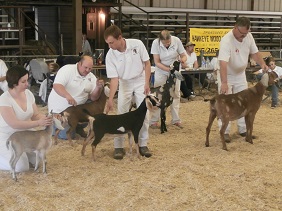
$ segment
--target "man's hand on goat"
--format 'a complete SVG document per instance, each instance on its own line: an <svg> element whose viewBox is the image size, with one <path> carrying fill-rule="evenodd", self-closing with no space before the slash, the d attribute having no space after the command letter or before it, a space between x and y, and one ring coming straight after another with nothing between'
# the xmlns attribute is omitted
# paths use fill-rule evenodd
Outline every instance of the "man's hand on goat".
<svg viewBox="0 0 282 211"><path fill-rule="evenodd" d="M113 99L108 99L108 100L105 111L106 113L107 115L109 111L113 110Z"/></svg>
<svg viewBox="0 0 282 211"><path fill-rule="evenodd" d="M66 98L66 99L70 105L75 106L77 105L77 103L75 99L70 95L69 94Z"/></svg>
<svg viewBox="0 0 282 211"><path fill-rule="evenodd" d="M226 83L222 83L221 86L221 91L220 89L221 93L222 94L228 94L228 84Z"/></svg>

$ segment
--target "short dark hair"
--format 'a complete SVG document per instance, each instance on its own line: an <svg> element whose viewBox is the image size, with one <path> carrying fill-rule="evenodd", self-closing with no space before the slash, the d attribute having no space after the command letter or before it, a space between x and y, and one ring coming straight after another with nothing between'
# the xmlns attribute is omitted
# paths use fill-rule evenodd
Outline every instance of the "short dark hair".
<svg viewBox="0 0 282 211"><path fill-rule="evenodd" d="M121 37L122 35L121 29L117 26L115 25L112 25L107 28L106 29L104 32L104 37L105 41L109 36L112 36L116 39L118 39L120 35Z"/></svg>
<svg viewBox="0 0 282 211"><path fill-rule="evenodd" d="M26 70L23 66L17 65L15 66L14 66L8 69L8 70L6 74L6 80L8 84L9 89L10 88L14 88L14 86L18 85L20 78L21 78L27 74L29 74L28 70Z"/></svg>
<svg viewBox="0 0 282 211"><path fill-rule="evenodd" d="M162 40L167 40L171 39L171 35L169 31L167 30L162 30L159 35L159 39Z"/></svg>
<svg viewBox="0 0 282 211"><path fill-rule="evenodd" d="M270 62L275 62L275 61L274 57L267 57L265 60L266 65L269 66L270 64Z"/></svg>
<svg viewBox="0 0 282 211"><path fill-rule="evenodd" d="M250 29L250 25L251 26L249 18L245 17L239 17L236 21L235 25L241 27L247 27L245 28Z"/></svg>

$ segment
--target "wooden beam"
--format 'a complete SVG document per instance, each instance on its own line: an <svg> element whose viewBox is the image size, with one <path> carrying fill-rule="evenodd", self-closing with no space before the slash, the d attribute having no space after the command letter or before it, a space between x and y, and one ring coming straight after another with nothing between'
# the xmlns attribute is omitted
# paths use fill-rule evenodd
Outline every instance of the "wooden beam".
<svg viewBox="0 0 282 211"><path fill-rule="evenodd" d="M73 20L73 44L72 53L76 55L78 55L79 51L80 53L82 49L82 1L72 0Z"/></svg>

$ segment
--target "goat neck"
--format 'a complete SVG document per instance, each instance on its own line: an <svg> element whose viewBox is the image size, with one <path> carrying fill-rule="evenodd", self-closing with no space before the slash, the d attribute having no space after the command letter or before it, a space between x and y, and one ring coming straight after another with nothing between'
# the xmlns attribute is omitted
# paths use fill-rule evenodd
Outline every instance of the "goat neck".
<svg viewBox="0 0 282 211"><path fill-rule="evenodd" d="M261 82L263 86L268 87L269 81L269 76L266 72L265 75L264 73L260 81Z"/></svg>

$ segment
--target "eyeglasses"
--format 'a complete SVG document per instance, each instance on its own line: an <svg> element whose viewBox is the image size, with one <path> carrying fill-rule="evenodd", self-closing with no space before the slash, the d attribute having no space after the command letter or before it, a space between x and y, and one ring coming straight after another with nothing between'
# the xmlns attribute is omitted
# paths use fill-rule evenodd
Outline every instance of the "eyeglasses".
<svg viewBox="0 0 282 211"><path fill-rule="evenodd" d="M237 28L240 33L241 34L245 36L249 33L250 30L249 29L247 33L242 33L239 28L238 26Z"/></svg>

